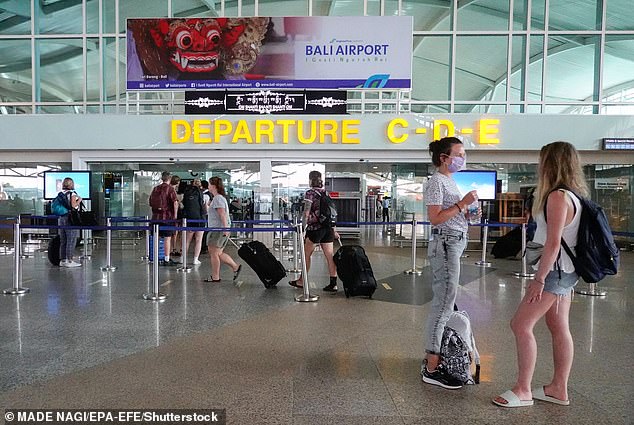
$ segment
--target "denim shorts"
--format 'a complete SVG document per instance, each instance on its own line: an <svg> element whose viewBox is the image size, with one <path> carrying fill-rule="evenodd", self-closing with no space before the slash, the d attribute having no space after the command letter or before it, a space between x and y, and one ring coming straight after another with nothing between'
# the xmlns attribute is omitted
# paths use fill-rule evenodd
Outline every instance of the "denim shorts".
<svg viewBox="0 0 634 425"><path fill-rule="evenodd" d="M544 291L557 295L566 296L570 294L578 282L579 278L576 273L569 273L561 272L561 279L560 276L560 272L556 270L549 272L545 279Z"/></svg>

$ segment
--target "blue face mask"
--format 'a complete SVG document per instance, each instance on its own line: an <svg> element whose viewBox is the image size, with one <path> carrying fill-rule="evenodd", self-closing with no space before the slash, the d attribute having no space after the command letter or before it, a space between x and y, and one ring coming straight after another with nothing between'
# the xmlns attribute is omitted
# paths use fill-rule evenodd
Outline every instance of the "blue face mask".
<svg viewBox="0 0 634 425"><path fill-rule="evenodd" d="M462 157L450 157L452 158L452 162L448 165L448 171L451 173L455 173L462 170L466 169L466 158Z"/></svg>

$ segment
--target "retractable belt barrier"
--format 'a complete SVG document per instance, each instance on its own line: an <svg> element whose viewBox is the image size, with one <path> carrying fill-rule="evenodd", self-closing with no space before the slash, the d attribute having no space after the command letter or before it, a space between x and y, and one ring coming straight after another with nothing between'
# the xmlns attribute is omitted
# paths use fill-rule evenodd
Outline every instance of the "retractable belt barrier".
<svg viewBox="0 0 634 425"><path fill-rule="evenodd" d="M189 227L187 223L206 223L205 219L182 219L182 225L174 225L180 220L152 220L148 217L107 217L105 226L68 226L36 224L22 225L20 217L0 217L0 220L15 221L15 224L0 224L0 228L14 228L14 268L12 288L2 291L7 295L22 295L28 293L30 289L20 287L21 275L21 229L66 229L107 231L106 264L101 271L113 271L117 268L111 264L111 231L146 231L146 256L141 258L149 258L150 245L149 240L151 232L158 242L159 230L184 231L182 251L186 253L186 232L241 232L246 230L242 227ZM305 231L300 220L296 217L294 221L286 220L246 220L234 221L235 224L279 224L279 227L257 227L249 228L249 232L277 232L292 231L296 236L293 241L294 251L294 268L287 271L301 274L304 281L304 290L302 295L296 297L296 301L309 302L318 300L319 296L310 294L304 246ZM339 222L341 226L412 225L412 247L411 268L403 272L409 274L422 274L421 270L416 267L417 225L431 226L430 222L413 220L409 222L405 221L385 222ZM486 249L489 227L522 227L522 253L526 251L526 223L521 224L497 222L489 222L485 219L483 223L469 224L470 227L483 227L483 239L482 258L475 264L487 268L492 264L486 261ZM158 283L158 261L153 261L153 291L143 295L146 300L161 301L167 296L159 292ZM531 277L535 275L527 271L526 256L522 255L522 270L514 274L520 278ZM45 215L43 216L28 216L29 219L58 219L57 215ZM615 236L634 237L634 232L612 232ZM596 292L596 283L590 292L578 292L590 295L598 295L605 294ZM154 258L158 260L158 243L153 244ZM118 225L125 222L138 223L149 223L146 225ZM179 271L187 271L185 255L183 269ZM299 262L301 254L301 269Z"/></svg>

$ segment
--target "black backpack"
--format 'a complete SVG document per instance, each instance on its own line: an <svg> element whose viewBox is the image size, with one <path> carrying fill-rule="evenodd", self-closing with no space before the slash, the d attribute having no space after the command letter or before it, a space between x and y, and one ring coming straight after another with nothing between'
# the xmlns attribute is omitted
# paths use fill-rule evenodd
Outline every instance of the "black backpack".
<svg viewBox="0 0 634 425"><path fill-rule="evenodd" d="M319 219L319 223L323 226L332 227L336 227L337 217L337 211L334 202L326 192L320 193L322 192L314 191L320 196L319 213L318 217Z"/></svg>
<svg viewBox="0 0 634 425"><path fill-rule="evenodd" d="M198 187L194 186L188 186L184 192L183 197L183 201L184 217L188 219L202 219L206 212L204 206L204 202L202 192Z"/></svg>
<svg viewBox="0 0 634 425"><path fill-rule="evenodd" d="M591 200L580 196L571 191L580 201L581 213L575 255L562 237L561 244L573 263L577 274L587 283L595 283L601 280L607 275L614 275L618 272L619 258L619 250L616 246L608 220L602 207Z"/></svg>

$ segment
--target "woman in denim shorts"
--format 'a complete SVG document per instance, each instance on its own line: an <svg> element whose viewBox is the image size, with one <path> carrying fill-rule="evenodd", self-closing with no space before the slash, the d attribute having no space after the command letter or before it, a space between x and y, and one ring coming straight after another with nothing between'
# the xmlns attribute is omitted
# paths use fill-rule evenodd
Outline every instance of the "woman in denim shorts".
<svg viewBox="0 0 634 425"><path fill-rule="evenodd" d="M542 255L536 266L535 277L530 281L524 297L511 321L511 328L515 336L518 354L518 376L514 387L493 399L494 404L504 407L519 407L532 405L534 399L559 405L568 405L568 383L573 357L573 342L569 327L569 315L572 291L578 280L572 260L561 247L562 237L573 250L576 245L581 212L580 200L572 192L587 197L587 189L578 154L574 146L566 142L554 142L543 147L540 152L537 187L532 211L537 227L533 241L543 245ZM533 331L535 324L544 316L553 341L554 374L551 383L531 389L531 383L537 360L537 346Z"/></svg>
<svg viewBox="0 0 634 425"><path fill-rule="evenodd" d="M429 144L433 164L438 168L428 182L424 195L432 228L433 238L428 245L428 255L433 273L431 310L426 323L426 357L420 370L424 382L449 389L456 389L462 387L462 383L449 376L440 366L440 344L445 325L452 311L456 298L460 272L460 258L466 246L468 225L466 212L469 205L477 201L477 195L475 190L462 196L451 174L466 168L466 156L462 142L454 137L446 137Z"/></svg>

